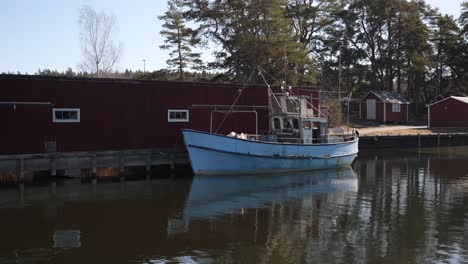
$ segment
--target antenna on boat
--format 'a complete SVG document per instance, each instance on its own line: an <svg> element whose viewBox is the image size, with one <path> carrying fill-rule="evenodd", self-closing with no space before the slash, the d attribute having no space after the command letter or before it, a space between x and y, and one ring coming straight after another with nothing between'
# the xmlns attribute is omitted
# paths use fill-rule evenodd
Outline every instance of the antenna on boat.
<svg viewBox="0 0 468 264"><path fill-rule="evenodd" d="M348 96L345 97L344 101L346 102L347 108L347 134L349 131L349 121L350 109L350 105L351 99L353 92L351 91Z"/></svg>
<svg viewBox="0 0 468 264"><path fill-rule="evenodd" d="M287 57L286 50L285 48L284 55L284 70L283 68L284 72L284 83L286 86L287 80Z"/></svg>
<svg viewBox="0 0 468 264"><path fill-rule="evenodd" d="M254 69L250 74L247 80L242 88L238 93L238 94L233 103L230 107L228 111L225 115L223 119L217 128L216 127L215 133L217 133L227 118L228 116L232 111L235 105L239 99L243 92L247 86L252 76L255 71Z"/></svg>
<svg viewBox="0 0 468 264"><path fill-rule="evenodd" d="M266 72L264 73L269 74L259 66L258 69L260 75L267 86L269 91L269 96L274 98L275 101L279 107L283 114L284 113L285 115L286 111L283 108L281 104L276 97L271 89L271 87L266 80L266 79L262 72ZM284 90L283 86L281 86L281 89Z"/></svg>

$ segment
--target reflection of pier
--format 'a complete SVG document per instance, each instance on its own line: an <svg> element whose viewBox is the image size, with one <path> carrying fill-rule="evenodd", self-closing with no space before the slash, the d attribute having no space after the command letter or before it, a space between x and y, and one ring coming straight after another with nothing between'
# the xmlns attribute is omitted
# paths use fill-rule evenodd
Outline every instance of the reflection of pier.
<svg viewBox="0 0 468 264"><path fill-rule="evenodd" d="M172 171L179 165L188 165L187 153L183 150L165 149L136 150L114 151L90 152L54 153L23 155L0 156L0 181L8 181L14 178L19 182L23 182L26 175L30 175L36 172L49 172L51 176L58 176L78 177L82 174L88 174L95 177L101 171L112 170L112 174L124 174L126 168L135 167L142 167L146 173L150 173L153 166L167 165Z"/></svg>
<svg viewBox="0 0 468 264"><path fill-rule="evenodd" d="M58 263L119 263L133 258L142 252L149 255L155 247L167 244L168 218L175 218L182 213L192 181L191 177L181 178L100 183L93 180L91 184L82 184L76 179L71 179L49 186L20 187L19 190L9 189L0 191L0 233L3 237L0 241L0 263L25 263L50 262L52 259Z"/></svg>

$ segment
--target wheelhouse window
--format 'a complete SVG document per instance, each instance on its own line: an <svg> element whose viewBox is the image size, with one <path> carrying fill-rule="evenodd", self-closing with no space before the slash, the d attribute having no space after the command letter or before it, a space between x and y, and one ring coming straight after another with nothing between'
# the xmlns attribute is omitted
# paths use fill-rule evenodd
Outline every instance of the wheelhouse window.
<svg viewBox="0 0 468 264"><path fill-rule="evenodd" d="M287 98L285 99L286 101L286 108L287 112L293 113L297 112L296 106L296 102L291 99Z"/></svg>
<svg viewBox="0 0 468 264"><path fill-rule="evenodd" d="M277 130L281 129L280 119L279 118L275 118L273 119L274 125L274 129Z"/></svg>
<svg viewBox="0 0 468 264"><path fill-rule="evenodd" d="M291 129L291 125L288 119L284 118L283 121L283 128L286 129Z"/></svg>
<svg viewBox="0 0 468 264"><path fill-rule="evenodd" d="M53 108L52 114L52 118L54 123L76 123L80 122L80 109L78 108Z"/></svg>
<svg viewBox="0 0 468 264"><path fill-rule="evenodd" d="M295 129L299 129L299 120L297 119L292 119L293 128Z"/></svg>
<svg viewBox="0 0 468 264"><path fill-rule="evenodd" d="M394 104L396 103L392 104L392 112L400 112L401 110L401 105L399 104Z"/></svg>
<svg viewBox="0 0 468 264"><path fill-rule="evenodd" d="M168 110L168 122L189 122L189 110Z"/></svg>

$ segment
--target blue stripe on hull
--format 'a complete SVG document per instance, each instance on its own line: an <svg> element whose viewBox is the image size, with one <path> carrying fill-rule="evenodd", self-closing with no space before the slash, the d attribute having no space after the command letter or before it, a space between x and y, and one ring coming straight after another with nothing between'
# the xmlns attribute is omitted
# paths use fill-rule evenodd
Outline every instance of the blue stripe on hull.
<svg viewBox="0 0 468 264"><path fill-rule="evenodd" d="M357 155L355 154L331 158L291 159L274 158L276 159L265 157L244 155L240 155L233 153L220 152L194 147L188 148L193 170L195 174L224 174L247 173L263 173L283 171L303 171L338 167L350 165Z"/></svg>

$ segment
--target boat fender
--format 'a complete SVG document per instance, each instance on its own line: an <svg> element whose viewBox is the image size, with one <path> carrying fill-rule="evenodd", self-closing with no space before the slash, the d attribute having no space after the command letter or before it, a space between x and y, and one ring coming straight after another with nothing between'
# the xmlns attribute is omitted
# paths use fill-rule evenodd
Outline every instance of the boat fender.
<svg viewBox="0 0 468 264"><path fill-rule="evenodd" d="M243 133L239 133L241 134L237 134L236 137L242 139L247 139L247 134Z"/></svg>

